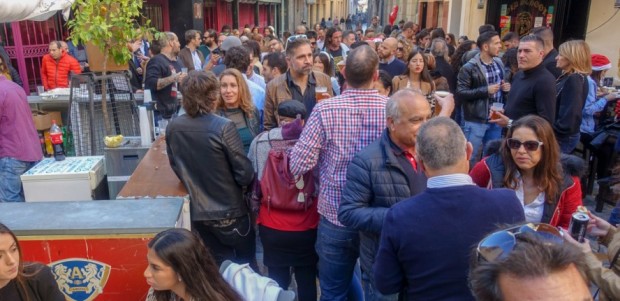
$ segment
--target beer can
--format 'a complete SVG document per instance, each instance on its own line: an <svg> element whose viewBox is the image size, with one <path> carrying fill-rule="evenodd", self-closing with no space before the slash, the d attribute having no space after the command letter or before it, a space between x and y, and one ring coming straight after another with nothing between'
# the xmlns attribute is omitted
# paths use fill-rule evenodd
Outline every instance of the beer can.
<svg viewBox="0 0 620 301"><path fill-rule="evenodd" d="M579 242L583 242L585 238L587 227L589 221L589 217L586 213L578 212L573 213L569 227L569 232L572 237Z"/></svg>

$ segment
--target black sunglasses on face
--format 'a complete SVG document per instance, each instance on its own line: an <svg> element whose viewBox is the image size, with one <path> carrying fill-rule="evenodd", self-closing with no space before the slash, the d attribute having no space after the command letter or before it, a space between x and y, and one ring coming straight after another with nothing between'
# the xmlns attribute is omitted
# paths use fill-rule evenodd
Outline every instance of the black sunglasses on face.
<svg viewBox="0 0 620 301"><path fill-rule="evenodd" d="M533 140L521 142L521 141L511 138L510 138L506 140L507 145L510 149L517 150L523 145L526 151L534 151L538 150L541 145L543 145L543 142Z"/></svg>
<svg viewBox="0 0 620 301"><path fill-rule="evenodd" d="M405 49L402 47L398 47L397 49L398 51L402 51Z"/></svg>

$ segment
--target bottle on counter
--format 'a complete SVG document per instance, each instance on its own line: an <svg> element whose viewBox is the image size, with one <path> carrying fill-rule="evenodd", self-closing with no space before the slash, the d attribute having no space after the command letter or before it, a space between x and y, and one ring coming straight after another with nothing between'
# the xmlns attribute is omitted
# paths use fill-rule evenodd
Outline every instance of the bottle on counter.
<svg viewBox="0 0 620 301"><path fill-rule="evenodd" d="M56 161L60 161L65 160L65 155L63 145L63 135L62 131L58 125L57 126L56 120L52 120L52 125L50 129L50 137L53 147L54 153L54 157Z"/></svg>
<svg viewBox="0 0 620 301"><path fill-rule="evenodd" d="M38 134L42 150L43 154L45 157L49 157L49 156L46 149L46 143L44 133L41 131L39 131Z"/></svg>

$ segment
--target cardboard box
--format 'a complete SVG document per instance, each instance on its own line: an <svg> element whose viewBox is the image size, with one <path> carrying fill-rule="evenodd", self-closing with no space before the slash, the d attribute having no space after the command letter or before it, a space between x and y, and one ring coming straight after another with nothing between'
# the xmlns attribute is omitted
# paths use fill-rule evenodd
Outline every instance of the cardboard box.
<svg viewBox="0 0 620 301"><path fill-rule="evenodd" d="M52 120L56 120L58 126L62 126L62 122L61 113L57 111L50 112L40 111L33 111L32 116L36 129L41 131L50 129L52 124Z"/></svg>

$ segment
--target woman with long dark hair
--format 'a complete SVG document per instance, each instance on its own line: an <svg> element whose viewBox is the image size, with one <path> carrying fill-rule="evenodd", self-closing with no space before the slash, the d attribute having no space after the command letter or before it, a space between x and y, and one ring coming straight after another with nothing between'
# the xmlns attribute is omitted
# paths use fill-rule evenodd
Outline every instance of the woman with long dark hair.
<svg viewBox="0 0 620 301"><path fill-rule="evenodd" d="M0 222L0 300L15 301L64 301L65 297L59 289L53 274L48 266L38 263L22 261L22 251L16 236L8 227Z"/></svg>
<svg viewBox="0 0 620 301"><path fill-rule="evenodd" d="M152 287L146 300L151 301L209 301L213 300L224 301L242 301L241 297L223 278L219 273L219 269L212 256L199 237L186 229L176 228L158 233L148 244L148 251L147 255L148 265L144 273L147 283Z"/></svg>
<svg viewBox="0 0 620 301"><path fill-rule="evenodd" d="M418 91L427 96L428 96L436 89L428 68L428 57L420 50L415 48L409 55L407 59L407 69L403 75L396 76L392 81L393 83L393 93L394 93L403 88L409 88Z"/></svg>
<svg viewBox="0 0 620 301"><path fill-rule="evenodd" d="M462 63L462 58L464 54L471 50L475 49L477 47L475 41L470 40L466 40L459 44L459 45L450 59L450 63L456 75L460 70L460 69L464 63L463 61Z"/></svg>
<svg viewBox="0 0 620 301"><path fill-rule="evenodd" d="M314 56L313 63L313 70L316 71L321 72L331 77L332 86L334 90L334 96L340 95L340 91L341 89L337 79L335 75L335 66L333 65L333 61L331 57L328 53L322 51Z"/></svg>
<svg viewBox="0 0 620 301"><path fill-rule="evenodd" d="M497 151L476 164L470 173L473 180L479 187L496 188L507 188L515 190L523 206L527 222L541 222L564 228L568 228L573 213L582 204L579 174L583 167L582 159L567 155L561 158L560 151L551 126L543 117L528 115L515 121Z"/></svg>

